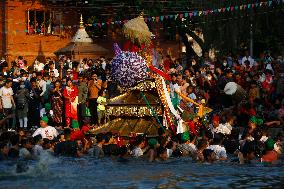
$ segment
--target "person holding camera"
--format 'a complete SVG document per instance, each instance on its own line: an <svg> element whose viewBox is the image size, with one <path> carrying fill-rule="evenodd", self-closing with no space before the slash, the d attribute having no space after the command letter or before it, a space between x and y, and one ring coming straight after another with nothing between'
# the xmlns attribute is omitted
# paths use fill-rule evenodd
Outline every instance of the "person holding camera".
<svg viewBox="0 0 284 189"><path fill-rule="evenodd" d="M91 117L91 122L94 126L95 125L98 123L97 104L98 106L97 101L99 94L100 89L101 91L102 85L102 80L98 79L97 74L94 73L92 76L92 77L88 84L89 94L89 103L88 105L90 109Z"/></svg>

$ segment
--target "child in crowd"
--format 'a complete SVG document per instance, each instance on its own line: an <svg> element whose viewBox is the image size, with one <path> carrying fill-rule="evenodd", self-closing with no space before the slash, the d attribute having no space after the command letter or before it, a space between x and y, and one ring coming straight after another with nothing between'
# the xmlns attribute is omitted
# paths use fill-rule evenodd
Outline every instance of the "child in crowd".
<svg viewBox="0 0 284 189"><path fill-rule="evenodd" d="M107 101L106 98L106 92L105 90L101 90L99 93L99 96L97 100L98 106L97 105L98 121L98 125L101 126L103 122L104 123L106 122L101 120L104 119L105 119L105 110L106 112L105 106Z"/></svg>

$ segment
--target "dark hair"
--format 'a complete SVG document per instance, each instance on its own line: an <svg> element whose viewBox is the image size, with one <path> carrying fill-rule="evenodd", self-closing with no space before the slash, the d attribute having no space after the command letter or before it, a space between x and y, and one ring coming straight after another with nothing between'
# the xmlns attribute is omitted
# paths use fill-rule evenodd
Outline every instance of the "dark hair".
<svg viewBox="0 0 284 189"><path fill-rule="evenodd" d="M8 64L5 60L2 64L2 67L8 67Z"/></svg>
<svg viewBox="0 0 284 189"><path fill-rule="evenodd" d="M42 76L42 73L41 72L37 72L36 75L37 76Z"/></svg>
<svg viewBox="0 0 284 189"><path fill-rule="evenodd" d="M202 139L198 141L197 148L199 150L205 147L208 143L209 142L205 139Z"/></svg>
<svg viewBox="0 0 284 189"><path fill-rule="evenodd" d="M224 135L220 133L215 133L214 136L213 140L213 144L217 145L222 143L224 138Z"/></svg>
<svg viewBox="0 0 284 189"><path fill-rule="evenodd" d="M112 133L111 132L107 132L104 136L105 141L107 144L112 137Z"/></svg>
<svg viewBox="0 0 284 189"><path fill-rule="evenodd" d="M3 141L1 142L0 143L0 149L3 149L6 145L7 147L7 143Z"/></svg>
<svg viewBox="0 0 284 189"><path fill-rule="evenodd" d="M19 142L19 135L17 134L13 135L12 135L10 139L10 141L12 145L13 146L18 144Z"/></svg>
<svg viewBox="0 0 284 189"><path fill-rule="evenodd" d="M128 151L127 147L125 146L123 146L119 148L119 155L122 156L126 155Z"/></svg>
<svg viewBox="0 0 284 189"><path fill-rule="evenodd" d="M255 142L253 141L247 141L241 149L241 151L244 157L247 157L248 154L254 152L255 154L258 150L259 152L259 150Z"/></svg>
<svg viewBox="0 0 284 189"><path fill-rule="evenodd" d="M71 129L69 128L65 128L64 131L64 136L70 136L71 132Z"/></svg>
<svg viewBox="0 0 284 189"><path fill-rule="evenodd" d="M158 155L159 156L167 151L168 150L164 147L160 146L157 151Z"/></svg>
<svg viewBox="0 0 284 189"><path fill-rule="evenodd" d="M50 76L49 73L45 73L44 72L43 77L49 77Z"/></svg>
<svg viewBox="0 0 284 189"><path fill-rule="evenodd" d="M104 141L103 140L103 134L102 133L98 133L100 134L96 135L96 139L97 143Z"/></svg>
<svg viewBox="0 0 284 189"><path fill-rule="evenodd" d="M166 146L167 149L169 149L173 148L173 141L169 141Z"/></svg>
<svg viewBox="0 0 284 189"><path fill-rule="evenodd" d="M42 136L40 135L35 135L37 136L33 137L34 144L38 143L42 138Z"/></svg>
<svg viewBox="0 0 284 189"><path fill-rule="evenodd" d="M209 157L213 152L214 154L214 151L210 149L205 149L204 151L203 149L203 154L205 162L206 160L207 162Z"/></svg>
<svg viewBox="0 0 284 189"><path fill-rule="evenodd" d="M99 96L102 96L105 91L104 89L99 91Z"/></svg>
<svg viewBox="0 0 284 189"><path fill-rule="evenodd" d="M166 128L164 127L159 127L158 130L158 135L161 136L165 133Z"/></svg>
<svg viewBox="0 0 284 189"><path fill-rule="evenodd" d="M13 82L11 79L7 79L5 83L6 84Z"/></svg>

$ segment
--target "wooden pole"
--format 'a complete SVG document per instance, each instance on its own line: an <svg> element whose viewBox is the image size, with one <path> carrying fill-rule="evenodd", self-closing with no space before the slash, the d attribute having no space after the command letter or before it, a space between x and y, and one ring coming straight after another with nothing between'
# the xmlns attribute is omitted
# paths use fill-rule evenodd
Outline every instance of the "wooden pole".
<svg viewBox="0 0 284 189"><path fill-rule="evenodd" d="M43 25L44 29L43 33L45 36L46 32L46 15L44 10L44 18Z"/></svg>
<svg viewBox="0 0 284 189"><path fill-rule="evenodd" d="M37 29L36 24L37 20L36 22L36 10L34 10L34 27L35 33L37 33Z"/></svg>
<svg viewBox="0 0 284 189"><path fill-rule="evenodd" d="M27 29L28 33L27 31L28 35L29 33L30 24L29 26L30 18L29 10L28 8L27 15L28 19L27 20Z"/></svg>

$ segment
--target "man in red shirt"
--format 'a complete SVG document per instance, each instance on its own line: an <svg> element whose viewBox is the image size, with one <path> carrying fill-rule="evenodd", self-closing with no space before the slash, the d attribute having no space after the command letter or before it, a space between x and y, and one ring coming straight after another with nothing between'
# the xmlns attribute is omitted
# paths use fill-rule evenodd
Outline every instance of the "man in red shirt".
<svg viewBox="0 0 284 189"><path fill-rule="evenodd" d="M262 155L261 162L265 162L270 163L277 161L278 157L278 153L274 150L274 146L275 142L274 140L270 138L271 139L267 139L266 143L265 141L265 146L266 152L263 156Z"/></svg>

